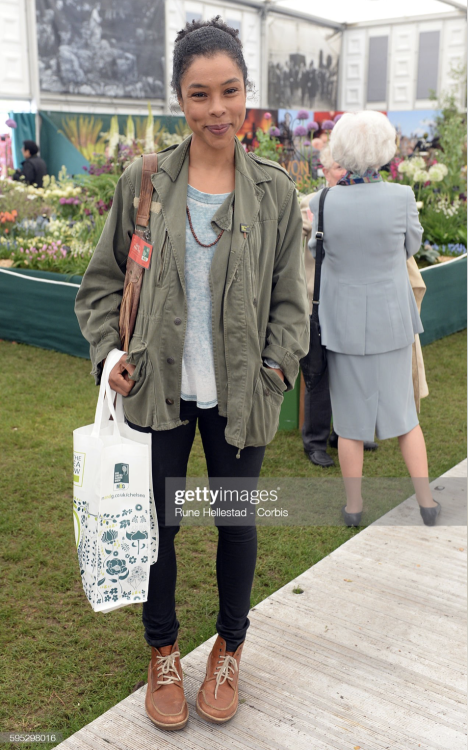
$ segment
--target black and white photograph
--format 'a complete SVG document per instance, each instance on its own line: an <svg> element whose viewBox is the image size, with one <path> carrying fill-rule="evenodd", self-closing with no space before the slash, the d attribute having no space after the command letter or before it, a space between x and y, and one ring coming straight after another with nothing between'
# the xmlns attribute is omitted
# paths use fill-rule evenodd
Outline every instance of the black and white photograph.
<svg viewBox="0 0 468 750"><path fill-rule="evenodd" d="M268 29L269 54L268 63L268 106L276 108L306 108L320 110L336 110L338 69L340 46L340 36L333 33L330 29L308 23L274 17L270 21Z"/></svg>
<svg viewBox="0 0 468 750"><path fill-rule="evenodd" d="M165 0L142 0L136 7L124 0L105 0L95 3L67 0L36 0L40 84L43 91L91 96L117 97L141 99L148 98L164 98L165 44Z"/></svg>

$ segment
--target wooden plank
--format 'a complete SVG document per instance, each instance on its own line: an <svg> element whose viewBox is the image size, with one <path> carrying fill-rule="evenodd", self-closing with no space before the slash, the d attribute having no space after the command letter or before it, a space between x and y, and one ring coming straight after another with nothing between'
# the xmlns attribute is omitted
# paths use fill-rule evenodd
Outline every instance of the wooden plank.
<svg viewBox="0 0 468 750"><path fill-rule="evenodd" d="M461 518L462 484L447 481L466 476L466 460L432 484L446 489L436 491L443 506L446 525L423 527L414 497L408 499L251 610L251 624L243 654L239 689L241 702L235 718L224 727L203 722L195 713L196 697L214 636L182 659L190 718L186 729L175 733L159 731L144 714L145 686L57 746L66 750L294 750L429 750L465 750L466 744L466 604L466 527L453 523ZM303 594L293 594L296 585L303 589Z"/></svg>

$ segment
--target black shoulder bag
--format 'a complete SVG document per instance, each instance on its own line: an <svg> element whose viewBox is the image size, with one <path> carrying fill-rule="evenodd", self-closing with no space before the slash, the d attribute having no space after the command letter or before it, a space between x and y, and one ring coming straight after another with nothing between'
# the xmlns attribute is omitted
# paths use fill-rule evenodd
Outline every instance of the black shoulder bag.
<svg viewBox="0 0 468 750"><path fill-rule="evenodd" d="M310 345L308 354L300 361L300 363L306 387L310 391L314 389L322 377L326 369L327 365L326 348L322 345L319 318L320 286L321 282L321 271L323 255L323 239L324 235L323 226L323 212L325 199L328 192L329 188L323 188L320 196L319 207L318 226L316 234L316 258L313 301L312 304L312 314L310 317Z"/></svg>

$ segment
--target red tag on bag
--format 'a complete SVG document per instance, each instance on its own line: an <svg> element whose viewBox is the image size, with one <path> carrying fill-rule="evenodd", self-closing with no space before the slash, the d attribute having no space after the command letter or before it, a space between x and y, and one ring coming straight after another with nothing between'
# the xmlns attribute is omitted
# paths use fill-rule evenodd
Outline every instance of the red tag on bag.
<svg viewBox="0 0 468 750"><path fill-rule="evenodd" d="M148 269L150 264L153 247L141 237L135 234L133 234L129 252L129 257L142 267Z"/></svg>

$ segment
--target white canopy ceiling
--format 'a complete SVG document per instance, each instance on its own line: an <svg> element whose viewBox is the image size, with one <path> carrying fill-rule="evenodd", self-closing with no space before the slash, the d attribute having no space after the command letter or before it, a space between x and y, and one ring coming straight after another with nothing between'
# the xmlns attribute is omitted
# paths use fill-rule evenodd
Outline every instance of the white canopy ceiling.
<svg viewBox="0 0 468 750"><path fill-rule="evenodd" d="M399 19L436 14L452 13L458 9L467 8L467 0L455 0L449 4L448 0L326 0L326 2L313 2L306 0L273 0L273 4L326 19L342 23L354 23L377 20L390 19Z"/></svg>

